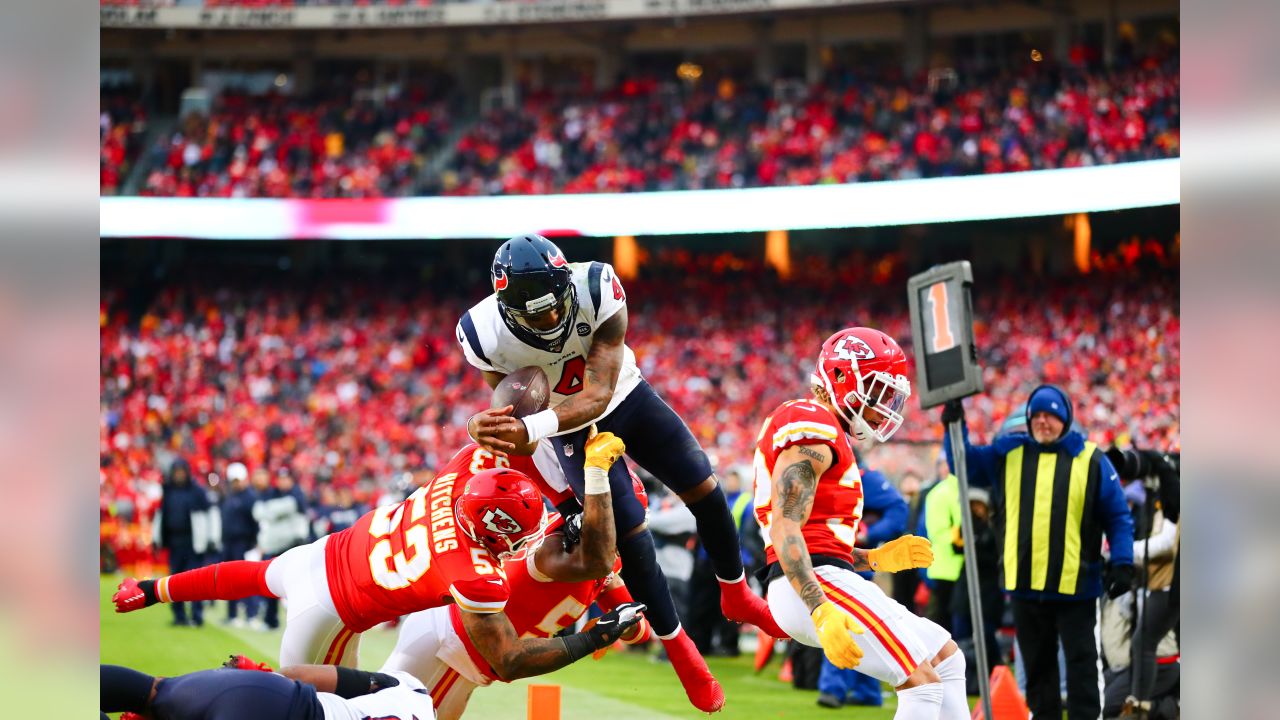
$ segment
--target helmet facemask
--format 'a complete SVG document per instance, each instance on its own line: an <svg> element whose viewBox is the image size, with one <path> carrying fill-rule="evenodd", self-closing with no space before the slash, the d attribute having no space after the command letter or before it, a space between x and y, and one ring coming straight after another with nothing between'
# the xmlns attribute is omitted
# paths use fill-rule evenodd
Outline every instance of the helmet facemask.
<svg viewBox="0 0 1280 720"><path fill-rule="evenodd" d="M846 422L850 432L859 442L874 438L880 442L885 442L897 432L904 420L903 411L911 392L909 380L901 375L891 375L881 370L865 373L859 372L856 360L850 361L854 384L842 397L835 390L832 375L843 376L848 372L840 367L827 368L825 358L820 357L818 370L815 379L819 380L836 412ZM864 414L869 407L882 417L878 426L873 427ZM847 386L850 378L836 377L837 383Z"/></svg>
<svg viewBox="0 0 1280 720"><path fill-rule="evenodd" d="M576 287L569 281L558 297L551 292L526 302L522 308L505 303L499 294L498 302L503 319L514 334L533 345L551 352L560 352L572 331L577 313ZM558 322L552 328L542 329L533 324L532 320L552 310L557 310L559 314Z"/></svg>

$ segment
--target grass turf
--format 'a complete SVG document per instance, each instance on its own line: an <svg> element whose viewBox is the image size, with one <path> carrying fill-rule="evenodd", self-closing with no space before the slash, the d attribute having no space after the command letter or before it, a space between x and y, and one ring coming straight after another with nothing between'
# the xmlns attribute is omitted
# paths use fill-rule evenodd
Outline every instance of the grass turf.
<svg viewBox="0 0 1280 720"><path fill-rule="evenodd" d="M532 683L561 685L563 720L614 720L686 718L701 716L688 702L669 664L654 661L646 653L610 653L600 661L586 659L549 675L478 689L472 696L465 716L490 720L516 720L525 717L527 685ZM175 675L216 666L236 652L276 665L281 634L221 626L220 621L226 615L221 603L206 609L204 628L172 627L170 608L156 607L127 615L116 615L109 601L120 576L103 576L100 583L101 619L101 662L128 666L153 675ZM759 676L753 673L751 656L736 658L708 658L708 664L724 688L727 700L724 711L716 715L719 720L777 719L876 720L891 718L897 701L890 694L882 708L848 707L835 711L816 706L816 691L799 691L777 680L779 662L777 658ZM395 631L375 629L363 634L360 650L361 667L376 668L388 656L395 643Z"/></svg>

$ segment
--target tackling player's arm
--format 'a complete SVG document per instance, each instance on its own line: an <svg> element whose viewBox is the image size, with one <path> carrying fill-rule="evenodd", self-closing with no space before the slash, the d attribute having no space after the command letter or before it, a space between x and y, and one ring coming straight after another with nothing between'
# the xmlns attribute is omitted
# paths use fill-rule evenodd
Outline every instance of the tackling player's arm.
<svg viewBox="0 0 1280 720"><path fill-rule="evenodd" d="M464 629L481 655L498 676L505 681L544 674L559 669L600 649L612 645L622 634L641 621L644 606L637 603L630 603L618 607L602 616L590 629L566 637L546 638L519 638L507 616L502 612L482 614L464 611L460 613Z"/></svg>
<svg viewBox="0 0 1280 720"><path fill-rule="evenodd" d="M574 582L603 578L612 571L616 555L616 533L608 474L609 468L625 453L625 442L611 433L597 433L592 432L584 449L584 472L586 477L580 538L578 543L544 542L536 549L533 559L535 568L545 576L559 582Z"/></svg>
<svg viewBox="0 0 1280 720"><path fill-rule="evenodd" d="M602 578L611 572L616 552L616 538L609 494L604 494L602 500L600 495L586 497L580 541L575 543L567 542L563 533L551 534L535 551L533 562L538 572L556 582L577 582ZM606 506L602 511L599 507L602 503Z"/></svg>
<svg viewBox="0 0 1280 720"><path fill-rule="evenodd" d="M329 665L296 665L282 668L279 673L285 677L312 685L317 691L335 694L348 699L377 692L383 689L399 685L399 680L384 673L363 671L352 668Z"/></svg>

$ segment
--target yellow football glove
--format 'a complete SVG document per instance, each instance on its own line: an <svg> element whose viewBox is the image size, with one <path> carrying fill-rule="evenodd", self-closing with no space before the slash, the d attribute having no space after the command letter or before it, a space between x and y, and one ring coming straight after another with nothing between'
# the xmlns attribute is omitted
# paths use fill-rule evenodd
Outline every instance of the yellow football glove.
<svg viewBox="0 0 1280 720"><path fill-rule="evenodd" d="M927 568L933 563L934 557L930 541L923 537L912 535L905 535L886 543L881 547L867 551L867 561L873 570L892 573L915 568Z"/></svg>
<svg viewBox="0 0 1280 720"><path fill-rule="evenodd" d="M623 441L611 432L593 434L587 441L585 448L585 466L598 468L607 472L614 462L622 456L626 449Z"/></svg>
<svg viewBox="0 0 1280 720"><path fill-rule="evenodd" d="M836 666L843 669L851 669L859 665L863 655L863 651L854 640L853 635L865 633L863 627L850 615L840 609L830 601L825 601L812 612L811 616L816 626L820 643L827 658Z"/></svg>

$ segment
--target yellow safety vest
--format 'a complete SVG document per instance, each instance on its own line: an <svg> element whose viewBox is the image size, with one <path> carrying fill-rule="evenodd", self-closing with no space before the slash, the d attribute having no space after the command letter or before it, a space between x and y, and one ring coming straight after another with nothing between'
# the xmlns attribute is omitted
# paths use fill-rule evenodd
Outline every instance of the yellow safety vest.
<svg viewBox="0 0 1280 720"><path fill-rule="evenodd" d="M1078 593L1085 563L1100 559L1101 529L1093 511L1100 485L1099 464L1095 460L1096 443L1086 442L1083 452L1073 457L1064 451L1043 452L1035 443L1020 446L1003 456L1003 492L997 496L997 512L1003 512L1003 570L1005 590L1039 591L1071 595Z"/></svg>

